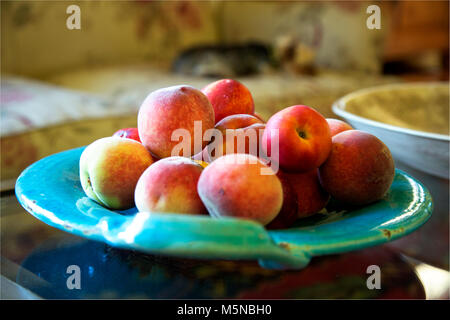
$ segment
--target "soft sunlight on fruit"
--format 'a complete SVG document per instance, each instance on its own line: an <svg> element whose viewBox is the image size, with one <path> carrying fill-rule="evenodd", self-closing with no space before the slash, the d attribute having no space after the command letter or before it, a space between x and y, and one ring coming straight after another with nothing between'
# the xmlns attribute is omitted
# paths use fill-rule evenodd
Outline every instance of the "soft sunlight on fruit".
<svg viewBox="0 0 450 320"><path fill-rule="evenodd" d="M248 219L264 225L269 229L289 228L296 220L316 214L325 208L331 199L342 205L365 205L382 199L388 191L395 174L394 162L387 146L375 136L352 128L349 124L337 119L326 119L313 108L301 104L288 107L276 113L266 122L257 114L250 91L240 82L228 78L211 83L201 90L185 85L163 88L150 93L141 105L137 120L137 128L123 128L108 137L95 141L85 149L80 159L80 179L86 195L103 206L115 209L136 207L141 212L151 212L208 215L214 218L235 218Z"/></svg>

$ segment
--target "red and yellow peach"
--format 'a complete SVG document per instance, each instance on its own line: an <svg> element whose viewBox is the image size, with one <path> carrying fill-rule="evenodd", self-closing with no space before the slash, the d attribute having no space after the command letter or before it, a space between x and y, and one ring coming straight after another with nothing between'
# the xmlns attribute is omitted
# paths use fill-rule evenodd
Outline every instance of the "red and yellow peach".
<svg viewBox="0 0 450 320"><path fill-rule="evenodd" d="M202 166L193 160L183 157L168 157L158 161L144 171L137 184L135 192L135 203L139 211L152 212L162 212L192 214L206 214L207 212L197 192L197 186L198 180L203 170Z"/></svg>
<svg viewBox="0 0 450 320"><path fill-rule="evenodd" d="M208 142L202 140L205 131L214 127L214 111L207 97L200 91L190 86L182 85L160 89L153 92L147 97L139 109L138 118L138 127L139 135L143 145L153 154L160 159L174 155L192 156L196 148L195 141L199 144L199 151L203 149ZM180 129L188 136L185 138L190 140L185 142L190 147L189 154L172 154L175 148L180 142L173 134ZM199 132L195 132L196 121L199 126Z"/></svg>
<svg viewBox="0 0 450 320"><path fill-rule="evenodd" d="M203 170L198 183L198 192L210 215L217 218L222 217L232 217L248 219L258 222L265 225L271 222L277 215L281 209L283 201L283 189L280 181L275 174L261 174L262 171L272 170L255 156L247 154L231 154L219 158L210 164Z"/></svg>
<svg viewBox="0 0 450 320"><path fill-rule="evenodd" d="M84 150L80 158L80 179L82 187L88 197L106 207L114 209L126 209L134 206L134 191L138 180L141 175L153 162L152 156L142 144L134 140L117 137L107 137L95 141Z"/></svg>

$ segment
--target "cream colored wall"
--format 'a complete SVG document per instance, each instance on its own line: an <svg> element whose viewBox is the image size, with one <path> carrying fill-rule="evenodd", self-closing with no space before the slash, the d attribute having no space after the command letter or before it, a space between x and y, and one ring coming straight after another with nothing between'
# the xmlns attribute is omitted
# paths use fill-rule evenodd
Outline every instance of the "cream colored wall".
<svg viewBox="0 0 450 320"><path fill-rule="evenodd" d="M215 42L217 38L213 12L213 6L210 2L182 3L172 1L164 2L156 1L147 3L112 1L2 1L1 6L2 27L1 31L2 43L1 52L2 72L37 77L43 76L63 70L76 68L80 66L141 61L146 61L158 64L167 64L179 50L195 44ZM70 16L65 12L69 4L78 4L81 10L81 30L69 30L66 26L66 19Z"/></svg>
<svg viewBox="0 0 450 320"><path fill-rule="evenodd" d="M41 78L63 71L98 65L125 64L144 61L167 67L179 51L193 45L222 42L231 43L258 40L273 44L283 35L293 35L314 49L316 65L337 69L360 70L371 73L379 71L387 20L384 12L382 17L383 25L382 30L368 30L365 26L367 15L365 11L369 2L363 1L340 2L306 1L302 2L206 1L48 1L1 1L2 35L1 59L3 72ZM81 7L81 30L70 30L66 29L67 6L75 3Z"/></svg>
<svg viewBox="0 0 450 320"><path fill-rule="evenodd" d="M382 7L382 26L380 30L369 30L366 25L366 21L369 16L366 12L367 7L372 4L382 5L379 1L353 1L349 2L329 1L312 1L294 2L290 1L270 2L241 2L231 1L224 4L224 24L228 27L224 28L224 41L229 42L242 42L253 40L275 43L282 37L291 36L313 49L316 54L315 62L317 66L346 70L358 70L370 72L379 72L384 43L383 42L389 23L389 11Z"/></svg>

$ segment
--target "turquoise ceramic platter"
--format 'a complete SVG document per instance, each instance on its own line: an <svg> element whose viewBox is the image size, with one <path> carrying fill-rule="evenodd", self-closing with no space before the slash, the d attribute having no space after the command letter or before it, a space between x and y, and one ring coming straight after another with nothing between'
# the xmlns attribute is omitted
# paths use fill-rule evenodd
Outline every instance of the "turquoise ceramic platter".
<svg viewBox="0 0 450 320"><path fill-rule="evenodd" d="M49 225L79 236L107 243L111 246L156 254L173 255L194 258L248 260L258 259L261 265L268 268L301 268L307 265L312 256L331 254L364 248L393 240L408 234L424 224L431 215L433 206L430 194L422 184L404 172L397 170L393 184L384 199L367 206L350 210L329 211L299 221L293 228L282 230L266 230L263 226L251 221L231 218L223 219L215 219L208 216L200 216L138 212L135 208L125 211L113 211L105 208L85 196L79 180L79 158L84 148L78 148L49 156L35 163L26 169L16 181L16 196L23 207L34 216Z"/></svg>

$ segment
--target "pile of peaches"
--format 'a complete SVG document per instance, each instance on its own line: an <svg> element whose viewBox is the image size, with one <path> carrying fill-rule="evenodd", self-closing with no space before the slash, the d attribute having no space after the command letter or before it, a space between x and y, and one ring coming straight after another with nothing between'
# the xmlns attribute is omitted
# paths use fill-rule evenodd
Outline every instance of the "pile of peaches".
<svg viewBox="0 0 450 320"><path fill-rule="evenodd" d="M232 217L253 220L271 229L289 228L297 219L310 216L323 210L331 199L348 206L362 206L379 200L384 197L394 179L395 167L390 151L384 143L369 133L353 129L348 123L335 119L326 119L313 108L302 105L294 105L277 112L266 122L256 113L251 93L243 84L235 80L223 79L210 84L201 90L185 85L163 88L150 93L139 109L136 128L121 129L112 136L96 140L83 151L80 160L80 178L83 189L87 196L105 207L120 210L136 206L139 211L149 212L209 215L214 218Z"/></svg>

